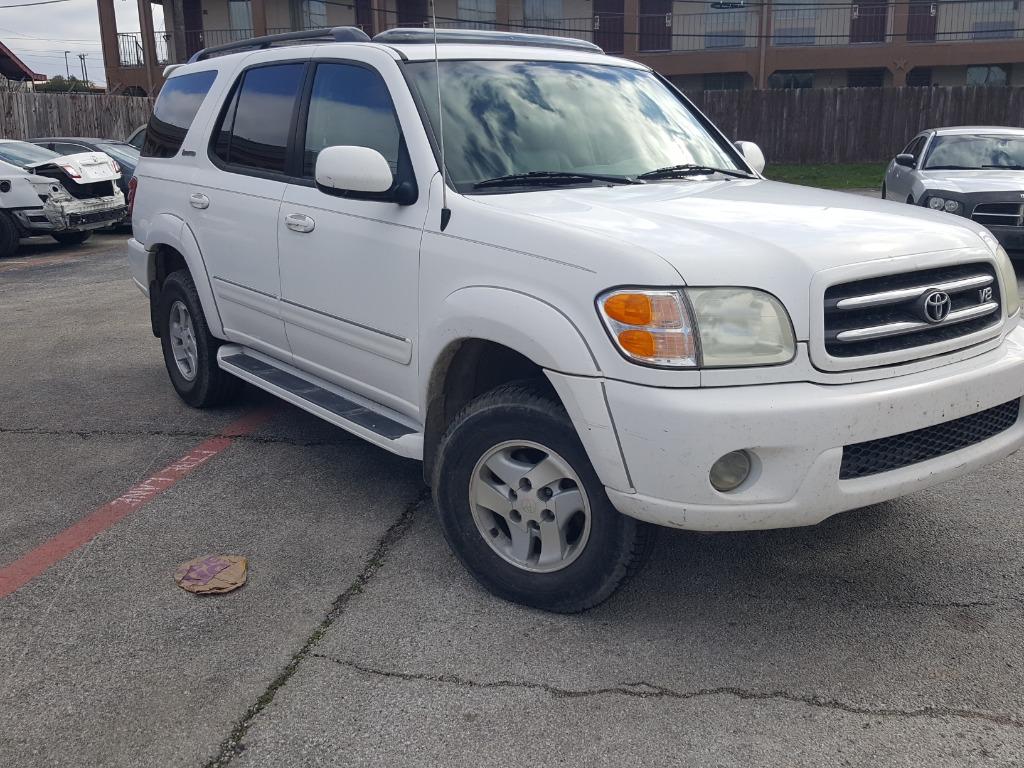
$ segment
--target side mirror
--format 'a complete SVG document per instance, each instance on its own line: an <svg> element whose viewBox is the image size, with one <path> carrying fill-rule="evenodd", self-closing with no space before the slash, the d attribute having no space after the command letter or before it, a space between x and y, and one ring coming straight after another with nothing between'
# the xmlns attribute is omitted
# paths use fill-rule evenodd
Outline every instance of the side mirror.
<svg viewBox="0 0 1024 768"><path fill-rule="evenodd" d="M734 143L740 151L748 165L757 173L762 173L765 167L766 162L763 153L755 143L746 141L738 141Z"/></svg>
<svg viewBox="0 0 1024 768"><path fill-rule="evenodd" d="M902 153L895 156L895 163L898 165L909 168L914 168L916 164L916 160L915 156L911 154Z"/></svg>
<svg viewBox="0 0 1024 768"><path fill-rule="evenodd" d="M341 193L376 196L389 192L394 184L394 177L387 161L379 152L371 148L356 146L331 146L320 151L317 157L315 168L315 179L318 186Z"/></svg>

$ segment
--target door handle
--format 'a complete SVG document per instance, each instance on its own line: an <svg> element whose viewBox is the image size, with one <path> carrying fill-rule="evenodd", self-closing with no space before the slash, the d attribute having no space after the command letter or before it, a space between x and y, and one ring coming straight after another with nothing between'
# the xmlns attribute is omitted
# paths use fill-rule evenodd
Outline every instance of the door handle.
<svg viewBox="0 0 1024 768"><path fill-rule="evenodd" d="M189 195L189 201L191 206L197 209L205 209L209 207L210 201L208 197L202 193L194 192Z"/></svg>
<svg viewBox="0 0 1024 768"><path fill-rule="evenodd" d="M285 218L285 223L287 228L298 233L308 233L313 231L315 226L315 220L305 214L295 213L290 213Z"/></svg>

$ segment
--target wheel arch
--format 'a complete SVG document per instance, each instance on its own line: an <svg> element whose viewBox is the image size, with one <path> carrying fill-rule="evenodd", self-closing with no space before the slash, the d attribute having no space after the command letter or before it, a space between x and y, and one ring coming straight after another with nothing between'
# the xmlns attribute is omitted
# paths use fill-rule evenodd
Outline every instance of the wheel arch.
<svg viewBox="0 0 1024 768"><path fill-rule="evenodd" d="M147 243L148 259L147 274L153 330L154 335L160 336L155 312L160 300L160 287L168 274L182 268L189 270L197 290L209 330L215 337L224 338L224 331L206 266L194 234L184 221L167 213L154 218L148 233Z"/></svg>
<svg viewBox="0 0 1024 768"><path fill-rule="evenodd" d="M425 355L427 363L422 396L425 411L424 428L424 478L431 478L440 440L455 415L473 398L500 385L519 380L537 380L572 413L546 375L546 371L559 371L591 376L600 375L598 362L577 326L560 310L544 301L512 289L487 286L474 286L454 292L447 297L432 327L423 329L423 338L432 340L430 350Z"/></svg>

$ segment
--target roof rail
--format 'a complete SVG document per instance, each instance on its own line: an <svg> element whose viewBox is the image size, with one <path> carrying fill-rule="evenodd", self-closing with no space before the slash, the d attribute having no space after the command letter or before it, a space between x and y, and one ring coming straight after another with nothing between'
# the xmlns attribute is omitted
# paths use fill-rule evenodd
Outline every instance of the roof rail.
<svg viewBox="0 0 1024 768"><path fill-rule="evenodd" d="M251 38L206 48L194 53L187 63L200 61L215 56L239 51L268 49L277 45L304 42L370 42L370 37L358 27L340 26L339 27L292 32Z"/></svg>
<svg viewBox="0 0 1024 768"><path fill-rule="evenodd" d="M580 50L603 53L603 49L591 42L574 38L558 37L539 34L505 32L501 31L462 29L437 29L436 34L438 43L478 44L491 45L515 45ZM434 44L434 30L430 28L395 28L378 33L373 37L371 41L386 44Z"/></svg>

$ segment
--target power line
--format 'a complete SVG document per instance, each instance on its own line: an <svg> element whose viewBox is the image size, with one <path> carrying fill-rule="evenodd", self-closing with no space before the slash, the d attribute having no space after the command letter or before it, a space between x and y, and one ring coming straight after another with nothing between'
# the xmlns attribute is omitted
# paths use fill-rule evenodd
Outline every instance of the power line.
<svg viewBox="0 0 1024 768"><path fill-rule="evenodd" d="M73 0L39 0L36 2L32 2L7 5L0 5L0 10L8 8L18 8L54 4L67 2L71 2Z"/></svg>

